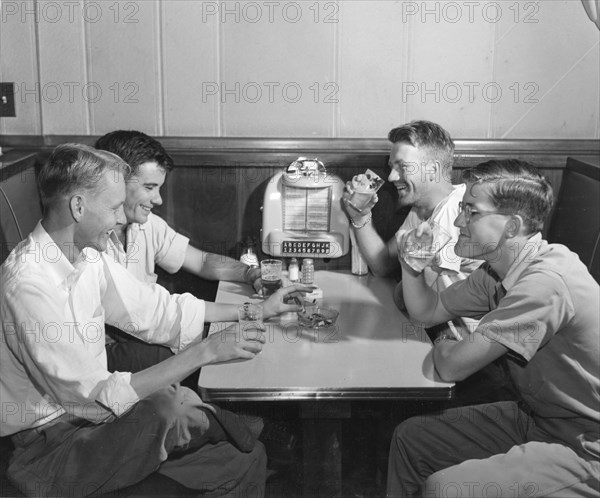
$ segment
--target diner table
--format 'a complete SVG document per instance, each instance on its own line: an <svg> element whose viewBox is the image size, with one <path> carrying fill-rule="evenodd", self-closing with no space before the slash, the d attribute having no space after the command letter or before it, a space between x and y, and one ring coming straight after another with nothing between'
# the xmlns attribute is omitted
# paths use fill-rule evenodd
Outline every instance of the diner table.
<svg viewBox="0 0 600 498"><path fill-rule="evenodd" d="M438 378L433 365L430 340L420 324L413 323L393 302L394 280L371 275L357 276L347 271L316 271L315 283L323 292L322 304L340 311L335 325L317 330L301 326L295 313L290 313L264 321L266 342L262 351L252 360L232 361L203 367L199 377L199 391L204 400L214 402L298 402L303 413L310 414L304 426L304 474L318 472L325 458L333 458L341 479L340 457L331 453L331 444L341 452L341 432L330 409L320 408L336 405L342 408L336 412L349 417L349 400L448 400L452 398L454 385ZM215 302L238 304L261 301L245 283L220 282ZM208 334L222 331L226 340L235 340L242 335L256 334L254 329L241 329L239 323L212 323ZM315 489L305 490L305 496L314 495ZM328 442L325 447L314 439ZM319 481L313 477L307 481Z"/></svg>

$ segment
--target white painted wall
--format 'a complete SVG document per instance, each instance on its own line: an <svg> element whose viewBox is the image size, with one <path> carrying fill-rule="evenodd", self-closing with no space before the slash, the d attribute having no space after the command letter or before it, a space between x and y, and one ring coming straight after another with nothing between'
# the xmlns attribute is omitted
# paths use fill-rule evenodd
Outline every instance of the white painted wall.
<svg viewBox="0 0 600 498"><path fill-rule="evenodd" d="M139 129L154 135L187 136L334 137L384 137L391 127L419 117L442 123L456 138L599 138L599 31L588 19L579 0L417 1L366 0L276 1L105 0L80 2L39 0L2 1L0 79L17 83L17 118L0 119L1 134L101 134L117 128Z"/></svg>

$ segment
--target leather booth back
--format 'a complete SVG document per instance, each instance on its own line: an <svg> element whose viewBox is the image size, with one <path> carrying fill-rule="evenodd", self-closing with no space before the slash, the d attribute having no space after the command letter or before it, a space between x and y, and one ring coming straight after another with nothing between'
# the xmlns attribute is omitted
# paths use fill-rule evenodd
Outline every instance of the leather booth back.
<svg viewBox="0 0 600 498"><path fill-rule="evenodd" d="M548 232L547 238L549 242L562 244L577 253L595 279L600 283L600 167L568 157L568 159L555 209Z"/></svg>

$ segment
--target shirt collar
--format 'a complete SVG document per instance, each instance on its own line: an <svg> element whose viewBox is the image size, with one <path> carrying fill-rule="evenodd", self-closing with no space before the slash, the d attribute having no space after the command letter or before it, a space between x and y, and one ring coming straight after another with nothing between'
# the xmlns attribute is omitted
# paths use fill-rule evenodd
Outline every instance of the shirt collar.
<svg viewBox="0 0 600 498"><path fill-rule="evenodd" d="M144 224L134 223L129 224L126 229L126 239L128 245L135 242L136 239L139 232L145 230ZM111 230L109 238L116 247L120 248L124 247L114 230Z"/></svg>
<svg viewBox="0 0 600 498"><path fill-rule="evenodd" d="M94 249L90 248L85 248L80 252L78 257L72 265L69 260L65 255L61 249L45 230L40 221L33 231L32 236L34 243L34 251L36 251L36 261L42 261L49 264L46 265L48 277L52 279L57 287L63 287L70 290L77 281L87 266L89 257L92 260L97 259L98 255ZM74 250L74 243L67 248L67 252ZM87 254L91 249L95 254L91 255Z"/></svg>
<svg viewBox="0 0 600 498"><path fill-rule="evenodd" d="M525 244L510 267L505 277L502 281L502 284L505 290L509 291L512 286L514 286L523 272L529 265L538 253L543 242L541 233L538 232L527 240Z"/></svg>

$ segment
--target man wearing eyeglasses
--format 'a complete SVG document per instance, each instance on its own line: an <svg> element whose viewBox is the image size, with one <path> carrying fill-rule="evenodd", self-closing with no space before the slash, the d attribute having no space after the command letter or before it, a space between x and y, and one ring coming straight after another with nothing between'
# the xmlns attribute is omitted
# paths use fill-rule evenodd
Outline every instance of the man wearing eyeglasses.
<svg viewBox="0 0 600 498"><path fill-rule="evenodd" d="M564 246L543 241L540 233L553 201L552 189L547 180L532 166L517 159L484 163L464 173L466 189L455 224L461 230L455 249L457 254L481 260L485 263L467 278L438 294L426 285L423 275L403 262L406 305L412 318L430 324L444 322L458 315L467 315L481 320L474 333L460 342L443 333L434 341L433 358L437 373L447 381L460 381L502 356L505 360L520 400L453 408L435 415L409 419L397 427L393 437L389 456L387 493L389 497L433 496L598 496L600 477L600 379L598 361L600 354L600 288L578 257ZM422 224L417 233L419 243L426 247L433 239L430 226Z"/></svg>

